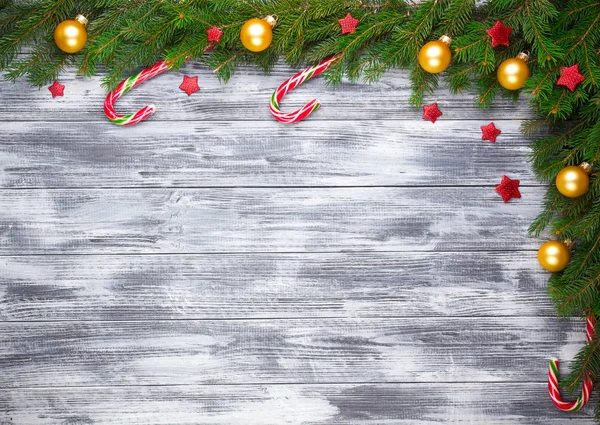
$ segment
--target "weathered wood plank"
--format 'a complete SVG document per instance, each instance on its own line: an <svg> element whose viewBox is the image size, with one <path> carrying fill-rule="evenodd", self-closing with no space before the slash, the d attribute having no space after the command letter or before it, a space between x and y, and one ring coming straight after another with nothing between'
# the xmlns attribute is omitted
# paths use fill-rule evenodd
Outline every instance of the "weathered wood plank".
<svg viewBox="0 0 600 425"><path fill-rule="evenodd" d="M126 113L132 112L147 104L156 104L158 111L150 120L158 121L221 120L272 121L268 106L270 98L275 89L295 72L283 64L276 66L270 76L264 76L260 70L252 67L244 67L226 84L221 84L212 72L202 65L189 64L180 72L166 73L133 90L117 102L117 110ZM345 83L338 88L327 87L322 78L315 79L292 92L282 102L283 110L292 110L316 97L322 102L322 108L310 118L311 123L318 120L333 121L341 119L360 120L380 120L397 119L414 121L421 119L422 109L409 106L411 90L406 70L390 70L379 83L370 85ZM100 76L89 80L66 73L58 79L66 86L64 97L52 99L46 87L39 89L31 87L25 79L14 85L4 81L0 86L0 95L4 101L0 103L0 121L44 120L57 121L106 121L102 106L107 92L100 86ZM452 95L446 89L438 89L433 96L427 97L426 102L437 101L444 114L443 119L520 119L533 117L528 101L524 101L513 104L511 100L498 98L491 109L481 110L476 105L477 96L471 93ZM189 97L178 88L184 75L198 75L201 91Z"/></svg>
<svg viewBox="0 0 600 425"><path fill-rule="evenodd" d="M255 425L357 425L440 424L453 423L501 425L574 425L591 425L591 407L586 407L583 412L571 413L558 412L551 403L544 383L496 383L492 385L456 383L424 383L418 384L295 385L174 386L23 389L0 390L0 424L21 424L52 425L56 424L87 425L120 424L137 425L158 424L181 425L197 424L208 425L230 425L234 424Z"/></svg>
<svg viewBox="0 0 600 425"><path fill-rule="evenodd" d="M555 316L547 295L547 274L540 272L533 252L381 253L343 254L285 254L70 256L50 255L0 258L0 320L22 321L51 320L132 320L230 318L433 316Z"/></svg>
<svg viewBox="0 0 600 425"><path fill-rule="evenodd" d="M87 81L65 74L65 97L54 99L24 83L0 85L0 223L0 424L239 424L356 425L433 423L542 424L590 423L591 408L576 416L556 412L545 393L546 358L555 355L568 362L585 342L581 320L556 321L545 293L546 277L535 264L536 239L528 237L525 230L540 208L544 188L538 185L527 164L528 146L518 131L520 120L532 117L528 103L499 100L486 112L473 107L475 95L454 96L442 89L426 101L437 101L445 114L436 125L421 121L421 110L408 106L409 84L404 71L391 71L376 85L345 84L334 91L317 78L290 95L282 107L292 108L317 95L324 107L300 125L286 126L273 121L266 106L273 91L292 71L280 64L269 77L250 67L223 86L202 66L190 63L183 72L167 73L125 96L117 108L128 112L154 102L159 112L147 123L125 130L107 122L101 109L105 94L97 78ZM522 181L523 198L504 205L493 189L503 173ZM200 75L202 91L189 98L178 89L183 74ZM479 126L494 120L503 131L496 145L481 141Z"/></svg>
<svg viewBox="0 0 600 425"><path fill-rule="evenodd" d="M540 240L527 236L527 228L539 209L545 188L541 187L522 188L523 198L505 204L493 188L382 188L265 189L199 189L73 190L0 190L0 254L67 253L180 253L266 251L287 252L361 250L393 251L537 249Z"/></svg>
<svg viewBox="0 0 600 425"><path fill-rule="evenodd" d="M340 319L188 320L145 322L0 322L0 370L0 388L54 386L183 384L297 383L415 382L506 382L543 381L546 377L548 356L556 355L569 360L585 342L583 321L574 319L557 322L555 318L524 317L486 318L459 317L445 318L396 318Z"/></svg>
<svg viewBox="0 0 600 425"><path fill-rule="evenodd" d="M316 122L306 126L285 126L275 122L235 122L183 123L167 126L159 121L129 128L121 128L108 123L72 123L60 125L46 122L22 124L17 122L5 123L0 130L0 186L10 188L162 186L176 187L287 186L457 185L496 185L503 173L521 180L523 184L538 184L528 164L529 149L519 130L520 121L505 121L496 124L504 131L495 144L482 140L480 127L489 121L449 121L433 124L429 122L384 121L368 123L354 121Z"/></svg>

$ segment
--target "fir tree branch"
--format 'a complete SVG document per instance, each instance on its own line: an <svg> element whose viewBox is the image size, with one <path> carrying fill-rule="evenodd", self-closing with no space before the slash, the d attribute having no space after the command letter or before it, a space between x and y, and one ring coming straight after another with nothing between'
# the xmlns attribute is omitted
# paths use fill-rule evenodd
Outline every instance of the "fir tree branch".
<svg viewBox="0 0 600 425"><path fill-rule="evenodd" d="M587 302L580 302L584 296L589 290L595 286L597 286L598 278L600 278L600 274L592 278L587 280L587 283L582 287L577 289L575 292L571 291L570 295L565 299L558 304L557 309L557 313L562 316L566 312L571 313L572 311L570 309L573 304L582 305L580 304L587 305Z"/></svg>
<svg viewBox="0 0 600 425"><path fill-rule="evenodd" d="M565 386L571 394L582 382L586 372L587 372L591 369L590 367L592 362L594 358L598 357L596 353L597 353L600 346L600 340L595 337L590 344L579 352L584 358L577 363L580 363L570 376L569 375L568 381Z"/></svg>
<svg viewBox="0 0 600 425"><path fill-rule="evenodd" d="M42 19L31 27L26 29L24 32L7 45L7 49L17 45L25 42L31 37L33 33L45 23L52 18L55 17L55 13L66 0L59 0L56 4L48 9L44 14Z"/></svg>
<svg viewBox="0 0 600 425"><path fill-rule="evenodd" d="M575 43L563 54L563 58L567 58L579 45L585 41L589 34L595 27L600 19L600 14L598 14L583 34L576 43ZM563 65L563 61L559 60L556 65L551 68L543 77L537 85L531 92L535 95L537 95L541 92L543 83L553 76L556 75L556 71Z"/></svg>

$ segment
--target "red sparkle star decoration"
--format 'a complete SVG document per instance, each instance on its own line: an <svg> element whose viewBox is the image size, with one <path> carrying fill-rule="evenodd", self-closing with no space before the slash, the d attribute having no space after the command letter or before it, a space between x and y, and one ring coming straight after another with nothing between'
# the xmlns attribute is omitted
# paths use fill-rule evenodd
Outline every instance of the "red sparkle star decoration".
<svg viewBox="0 0 600 425"><path fill-rule="evenodd" d="M508 202L511 198L521 198L521 195L518 189L520 182L519 180L512 180L504 175L500 184L494 189L502 196L504 203Z"/></svg>
<svg viewBox="0 0 600 425"><path fill-rule="evenodd" d="M222 35L223 35L223 31L221 31L216 25L212 25L214 26L212 27L206 31L207 33L209 43L210 42L218 43L219 42Z"/></svg>
<svg viewBox="0 0 600 425"><path fill-rule="evenodd" d="M488 140L493 143L495 142L497 137L501 132L501 130L496 128L494 123L492 121L491 123L485 126L480 126L480 128L482 132L482 140Z"/></svg>
<svg viewBox="0 0 600 425"><path fill-rule="evenodd" d="M65 86L61 84L57 81L56 81L48 88L51 93L53 98L57 97L58 96L64 96L64 92Z"/></svg>
<svg viewBox="0 0 600 425"><path fill-rule="evenodd" d="M495 47L499 45L509 46L509 37L513 30L511 27L504 26L502 22L499 19L494 26L486 31L492 39L492 47Z"/></svg>
<svg viewBox="0 0 600 425"><path fill-rule="evenodd" d="M422 115L423 120L429 120L433 123L435 123L438 118L443 115L441 111L439 109L436 102L431 105L424 105L423 108L423 112L424 110L423 117Z"/></svg>
<svg viewBox="0 0 600 425"><path fill-rule="evenodd" d="M178 87L182 90L186 92L188 96L190 96L195 92L200 90L200 87L198 85L198 76L194 77L192 77L184 76L184 78L182 84Z"/></svg>
<svg viewBox="0 0 600 425"><path fill-rule="evenodd" d="M560 77L556 84L567 87L572 93L579 84L585 80L585 77L580 73L578 67L578 63L570 67L560 67Z"/></svg>
<svg viewBox="0 0 600 425"><path fill-rule="evenodd" d="M345 18L337 20L341 26L342 34L353 33L355 32L356 28L356 27L360 21L359 20L352 17L350 13L348 13Z"/></svg>

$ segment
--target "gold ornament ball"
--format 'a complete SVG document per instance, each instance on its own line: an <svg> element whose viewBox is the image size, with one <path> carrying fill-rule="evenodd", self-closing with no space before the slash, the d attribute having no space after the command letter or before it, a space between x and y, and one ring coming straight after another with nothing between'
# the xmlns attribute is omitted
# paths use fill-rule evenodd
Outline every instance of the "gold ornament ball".
<svg viewBox="0 0 600 425"><path fill-rule="evenodd" d="M274 17L268 16L264 19L252 19L246 22L243 26L240 33L240 39L245 48L253 52L258 52L263 51L269 47L272 41L273 34L272 30L275 24Z"/></svg>
<svg viewBox="0 0 600 425"><path fill-rule="evenodd" d="M432 41L425 44L421 49L418 56L418 61L421 67L427 72L433 74L441 73L449 66L451 59L451 52L449 46L451 40L449 37L443 36L440 40Z"/></svg>
<svg viewBox="0 0 600 425"><path fill-rule="evenodd" d="M517 90L522 88L530 75L529 67L526 61L528 57L526 54L522 53L515 58L507 59L500 64L497 73L497 80L503 87L509 90Z"/></svg>
<svg viewBox="0 0 600 425"><path fill-rule="evenodd" d="M570 260L570 250L566 243L554 240L545 242L538 250L538 260L541 266L548 271L553 272L558 272L564 270L567 266Z"/></svg>
<svg viewBox="0 0 600 425"><path fill-rule="evenodd" d="M85 26L87 23L87 19L81 15L78 15L76 19L63 21L56 28L54 34L54 40L59 49L67 53L77 53L85 47L87 40L87 32Z"/></svg>
<svg viewBox="0 0 600 425"><path fill-rule="evenodd" d="M568 166L562 169L558 174L555 182L556 186L560 193L569 198L575 198L581 196L587 192L589 185L589 178L588 174L590 165L585 163L579 166Z"/></svg>

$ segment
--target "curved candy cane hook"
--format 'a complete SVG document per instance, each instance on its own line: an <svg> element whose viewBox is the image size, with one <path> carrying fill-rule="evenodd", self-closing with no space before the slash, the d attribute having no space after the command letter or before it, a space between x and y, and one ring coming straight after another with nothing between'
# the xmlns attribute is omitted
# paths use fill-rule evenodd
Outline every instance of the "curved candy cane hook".
<svg viewBox="0 0 600 425"><path fill-rule="evenodd" d="M166 61L163 60L151 67L146 69L135 75L121 82L117 88L109 93L105 100L104 107L105 113L110 120L117 125L126 126L137 124L151 116L156 110L155 105L149 105L132 114L126 115L121 115L116 112L114 108L114 104L121 96L129 91L133 88L147 80L156 76L170 69L171 65Z"/></svg>
<svg viewBox="0 0 600 425"><path fill-rule="evenodd" d="M117 125L126 126L137 124L151 116L156 110L155 105L149 105L144 107L134 114L125 115L121 115L116 112L114 108L114 104L122 95L126 93L134 87L172 68L172 63L168 61L163 60L133 76L121 82L117 88L109 93L105 101L104 108L105 113L110 120ZM212 50L218 42L222 32L215 26L207 31L209 43L204 52ZM187 61L191 57L186 57Z"/></svg>
<svg viewBox="0 0 600 425"><path fill-rule="evenodd" d="M319 108L320 102L316 99L314 99L296 111L289 113L283 113L280 109L279 103L284 96L291 90L308 80L318 75L327 69L340 58L335 55L314 66L306 69L293 76L280 85L271 97L270 106L270 110L274 118L280 122L289 123L293 123L298 122L309 116L313 112Z"/></svg>
<svg viewBox="0 0 600 425"><path fill-rule="evenodd" d="M586 405L590 397L593 387L593 377L591 373L587 372L585 376L581 394L575 401L569 402L564 402L560 394L558 385L559 363L557 358L552 358L550 361L548 373L548 388L550 396L555 406L559 409L565 411L578 411ZM586 339L588 344L590 344L595 334L594 326L596 321L594 317L589 315L586 321Z"/></svg>

